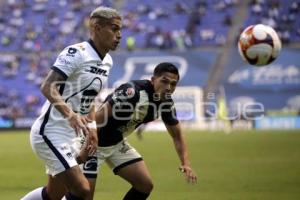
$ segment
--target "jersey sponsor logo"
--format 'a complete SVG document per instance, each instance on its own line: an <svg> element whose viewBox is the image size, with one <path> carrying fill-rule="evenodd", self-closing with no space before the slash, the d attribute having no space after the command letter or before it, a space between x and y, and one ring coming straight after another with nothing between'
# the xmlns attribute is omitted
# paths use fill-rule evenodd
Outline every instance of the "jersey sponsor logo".
<svg viewBox="0 0 300 200"><path fill-rule="evenodd" d="M68 53L65 55L73 57L76 55L74 55L77 51L77 49L71 47L68 49Z"/></svg>
<svg viewBox="0 0 300 200"><path fill-rule="evenodd" d="M91 66L90 67L89 71L88 69L87 71L94 74L102 75L106 77L108 76L108 74L107 70L106 70L99 68Z"/></svg>
<svg viewBox="0 0 300 200"><path fill-rule="evenodd" d="M68 49L68 53L71 54L75 54L77 51L77 49L71 47L71 48Z"/></svg>

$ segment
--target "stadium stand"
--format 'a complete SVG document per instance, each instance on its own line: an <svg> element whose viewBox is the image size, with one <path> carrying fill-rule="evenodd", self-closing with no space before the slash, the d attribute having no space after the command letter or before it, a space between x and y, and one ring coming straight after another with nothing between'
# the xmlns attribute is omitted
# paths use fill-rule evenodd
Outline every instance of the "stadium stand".
<svg viewBox="0 0 300 200"><path fill-rule="evenodd" d="M24 0L18 1L10 0L1 3L0 12L0 72L0 119L15 119L21 117L36 117L44 99L39 90L39 85L53 62L58 52L67 45L88 39L87 25L88 13L96 6L103 5L115 7L123 12L124 20L123 37L120 50L114 54L116 67L123 66L129 56L166 56L175 55L180 56L188 60L189 68L181 83L185 86L195 85L203 87L209 82L208 78L214 65L214 61L220 52L220 47L226 44L232 25L232 20L237 11L238 0L196 0L184 1L172 0L168 1L154 0L147 0L143 1L133 0L114 1L108 0L59 0L55 1L45 0ZM250 0L248 6L248 15L241 30L249 24L258 23L268 24L276 29L284 44L300 43L300 3L296 0L279 0L275 1L257 0ZM230 68L226 63L224 72L218 77L220 84L227 86L225 81L234 70L237 64L241 66L243 64L232 62ZM123 73L122 68L115 68L111 74L111 81L109 86L113 87ZM235 94L243 92L244 88L232 87L224 88ZM286 106L286 102L282 100L277 104L272 104L269 108L278 109ZM139 78L143 77L143 71L132 77ZM260 96L260 92L252 95ZM230 100L235 98L229 94ZM261 98L264 103L266 96ZM236 56L234 60L240 60ZM197 59L201 60L197 64ZM297 86L295 90L300 90Z"/></svg>

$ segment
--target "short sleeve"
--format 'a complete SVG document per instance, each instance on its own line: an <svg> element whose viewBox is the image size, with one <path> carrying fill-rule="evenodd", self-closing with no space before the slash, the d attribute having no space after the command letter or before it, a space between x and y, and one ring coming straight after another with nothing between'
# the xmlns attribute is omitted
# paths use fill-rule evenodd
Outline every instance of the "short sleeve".
<svg viewBox="0 0 300 200"><path fill-rule="evenodd" d="M129 103L133 105L135 105L139 98L139 94L134 85L135 84L130 83L126 83L117 88L112 94L107 97L106 101L108 101L112 106L114 105L121 106Z"/></svg>
<svg viewBox="0 0 300 200"><path fill-rule="evenodd" d="M179 123L179 122L177 118L176 110L174 104L173 100L172 102L166 102L161 108L161 116L164 123L168 125L175 125Z"/></svg>
<svg viewBox="0 0 300 200"><path fill-rule="evenodd" d="M66 79L75 71L82 62L81 57L79 50L73 47L67 47L60 53L55 62L52 68L55 71L59 73Z"/></svg>

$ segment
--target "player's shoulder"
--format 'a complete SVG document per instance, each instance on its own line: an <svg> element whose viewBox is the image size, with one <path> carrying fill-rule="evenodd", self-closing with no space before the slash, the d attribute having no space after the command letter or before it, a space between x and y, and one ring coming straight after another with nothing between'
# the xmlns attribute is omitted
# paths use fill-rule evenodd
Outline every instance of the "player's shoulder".
<svg viewBox="0 0 300 200"><path fill-rule="evenodd" d="M83 42L77 43L69 46L66 48L70 50L71 49L74 51L76 51L76 53L83 55L87 54L87 52L88 54L90 50L91 52L90 47L88 44L89 43L85 41Z"/></svg>
<svg viewBox="0 0 300 200"><path fill-rule="evenodd" d="M136 81L131 81L120 85L115 91L114 93L120 95L124 97L124 99L138 99L139 97L140 87L138 86Z"/></svg>
<svg viewBox="0 0 300 200"><path fill-rule="evenodd" d="M82 56L82 53L86 50L86 46L85 42L80 42L82 43L78 43L70 45L64 48L61 54L66 55L64 56L74 57L78 57Z"/></svg>
<svg viewBox="0 0 300 200"><path fill-rule="evenodd" d="M146 90L151 89L152 86L150 81L148 80L134 80L130 82L128 82L135 86L136 90Z"/></svg>

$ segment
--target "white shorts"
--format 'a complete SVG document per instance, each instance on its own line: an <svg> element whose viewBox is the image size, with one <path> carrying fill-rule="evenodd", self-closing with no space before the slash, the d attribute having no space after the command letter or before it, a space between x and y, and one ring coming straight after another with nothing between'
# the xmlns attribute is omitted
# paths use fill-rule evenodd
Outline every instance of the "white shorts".
<svg viewBox="0 0 300 200"><path fill-rule="evenodd" d="M40 135L38 130L32 129L30 135L30 142L33 150L38 156L41 159L45 162L46 169L46 173L52 176L54 176L68 169L77 165L76 157L85 139L81 137L72 138L66 137L63 135L54 134L45 136Z"/></svg>
<svg viewBox="0 0 300 200"><path fill-rule="evenodd" d="M106 147L98 147L97 152L97 157L90 157L85 163L80 166L83 172L87 178L95 178L97 177L97 173L99 169L104 162L106 162L113 171L115 174L122 168L129 165L139 161L143 160L140 154L124 139L124 140L115 145Z"/></svg>

